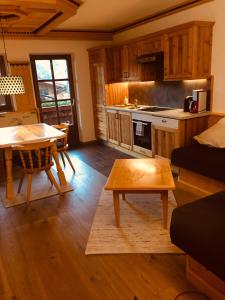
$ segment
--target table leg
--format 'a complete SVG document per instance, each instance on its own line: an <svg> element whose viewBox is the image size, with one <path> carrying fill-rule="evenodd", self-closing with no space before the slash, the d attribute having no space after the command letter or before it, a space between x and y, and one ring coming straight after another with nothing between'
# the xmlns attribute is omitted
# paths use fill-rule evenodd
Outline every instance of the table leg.
<svg viewBox="0 0 225 300"><path fill-rule="evenodd" d="M14 189L12 173L12 149L10 148L6 148L5 150L5 154L6 172L6 198L8 201L12 201L14 196Z"/></svg>
<svg viewBox="0 0 225 300"><path fill-rule="evenodd" d="M58 176L61 186L65 186L67 185L67 181L66 180L65 175L61 167L58 156L57 148L55 142L53 145L53 156L56 164Z"/></svg>
<svg viewBox="0 0 225 300"><path fill-rule="evenodd" d="M168 221L168 191L162 191L161 193L161 197L163 209L163 225L164 229L167 229Z"/></svg>
<svg viewBox="0 0 225 300"><path fill-rule="evenodd" d="M125 193L122 193L122 199L125 200L126 200Z"/></svg>
<svg viewBox="0 0 225 300"><path fill-rule="evenodd" d="M113 191L113 196L114 208L115 218L116 226L119 227L120 227L120 208L119 197L119 193L117 191Z"/></svg>

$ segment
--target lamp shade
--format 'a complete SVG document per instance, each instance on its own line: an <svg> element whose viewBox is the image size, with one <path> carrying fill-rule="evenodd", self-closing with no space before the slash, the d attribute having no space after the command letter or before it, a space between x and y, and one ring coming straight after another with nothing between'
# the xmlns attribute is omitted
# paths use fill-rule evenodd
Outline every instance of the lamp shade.
<svg viewBox="0 0 225 300"><path fill-rule="evenodd" d="M20 95L25 93L25 91L23 79L21 76L1 76L0 79L0 95Z"/></svg>

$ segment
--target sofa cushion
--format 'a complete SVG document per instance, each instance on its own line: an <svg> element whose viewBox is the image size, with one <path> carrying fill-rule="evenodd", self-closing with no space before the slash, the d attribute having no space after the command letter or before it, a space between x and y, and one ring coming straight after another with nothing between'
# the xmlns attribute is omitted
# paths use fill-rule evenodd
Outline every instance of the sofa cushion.
<svg viewBox="0 0 225 300"><path fill-rule="evenodd" d="M225 240L224 236L225 228L225 191L224 191L208 196L199 200L182 206L175 209L172 214L170 233L172 242L205 267L225 281Z"/></svg>
<svg viewBox="0 0 225 300"><path fill-rule="evenodd" d="M220 120L214 125L204 131L200 134L194 137L194 139L198 141L201 144L207 145L212 147L221 148L225 148L225 118L223 118Z"/></svg>
<svg viewBox="0 0 225 300"><path fill-rule="evenodd" d="M173 150L171 157L171 163L176 166L196 172L200 174L220 181L225 182L225 149L209 147L204 145L201 145L196 142L192 145L183 147Z"/></svg>

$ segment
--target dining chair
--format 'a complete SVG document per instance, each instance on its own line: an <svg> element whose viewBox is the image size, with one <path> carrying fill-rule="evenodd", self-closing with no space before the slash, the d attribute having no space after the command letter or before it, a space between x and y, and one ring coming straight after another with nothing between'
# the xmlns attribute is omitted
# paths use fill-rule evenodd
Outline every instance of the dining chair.
<svg viewBox="0 0 225 300"><path fill-rule="evenodd" d="M60 155L61 156L64 167L65 167L65 160L64 156L65 156L71 167L74 173L76 172L76 171L71 160L69 155L67 151L68 149L68 145L67 140L68 142L68 137L69 125L66 123L62 123L58 125L53 125L53 127L65 133L65 137L57 140L57 151Z"/></svg>
<svg viewBox="0 0 225 300"><path fill-rule="evenodd" d="M20 176L18 189L18 193L20 193L25 175L27 174L27 191L26 200L28 204L31 196L31 192L32 178L34 173L38 173L42 171L45 171L51 183L55 187L59 194L61 194L60 188L53 175L51 171L51 167L53 166L53 159L52 161L53 153L53 145L55 142L55 140L47 140L42 142L29 144L21 146L20 145L13 147L18 152L19 156L16 162L22 169L21 175Z"/></svg>

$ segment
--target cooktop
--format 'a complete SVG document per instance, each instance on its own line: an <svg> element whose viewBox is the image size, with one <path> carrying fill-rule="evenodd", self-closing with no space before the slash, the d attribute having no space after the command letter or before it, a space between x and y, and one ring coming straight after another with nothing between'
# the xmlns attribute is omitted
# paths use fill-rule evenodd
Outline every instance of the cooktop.
<svg viewBox="0 0 225 300"><path fill-rule="evenodd" d="M174 108L163 107L153 106L151 107L142 108L139 110L143 111L158 112L160 111L173 110Z"/></svg>

